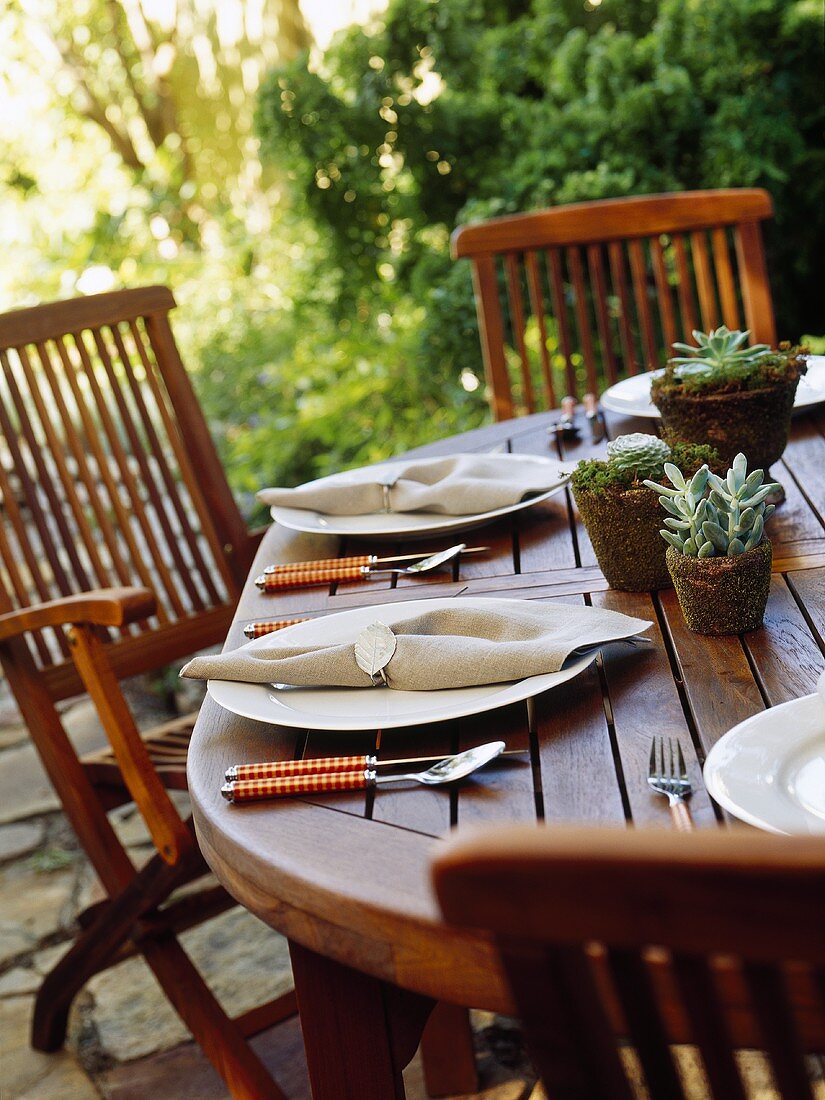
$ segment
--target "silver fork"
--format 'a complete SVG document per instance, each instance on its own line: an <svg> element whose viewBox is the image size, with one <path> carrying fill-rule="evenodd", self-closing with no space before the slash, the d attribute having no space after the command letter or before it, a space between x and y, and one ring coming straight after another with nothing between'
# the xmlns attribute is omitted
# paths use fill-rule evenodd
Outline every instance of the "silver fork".
<svg viewBox="0 0 825 1100"><path fill-rule="evenodd" d="M687 775L686 763L678 740L654 737L652 741L649 765L648 784L653 791L668 798L670 813L675 826L680 831L692 831L694 826L687 802L692 793L692 787Z"/></svg>

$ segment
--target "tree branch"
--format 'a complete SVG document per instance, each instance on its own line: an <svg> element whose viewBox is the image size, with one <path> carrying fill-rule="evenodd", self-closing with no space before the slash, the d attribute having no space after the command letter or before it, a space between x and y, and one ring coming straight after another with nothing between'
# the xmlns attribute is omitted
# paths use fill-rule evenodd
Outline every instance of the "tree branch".
<svg viewBox="0 0 825 1100"><path fill-rule="evenodd" d="M144 170L146 166L139 156L127 130L118 126L107 116L104 106L90 86L85 73L83 62L65 41L53 39L64 63L74 77L78 88L85 96L86 102L80 111L84 116L98 125L106 133L115 149L129 168L138 171Z"/></svg>

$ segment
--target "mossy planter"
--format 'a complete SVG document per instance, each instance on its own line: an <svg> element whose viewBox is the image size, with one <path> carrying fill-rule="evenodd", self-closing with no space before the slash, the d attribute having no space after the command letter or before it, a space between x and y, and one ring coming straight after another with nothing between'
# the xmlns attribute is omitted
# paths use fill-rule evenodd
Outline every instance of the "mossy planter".
<svg viewBox="0 0 825 1100"><path fill-rule="evenodd" d="M760 545L736 557L718 557L701 559L684 555L671 546L667 549L666 560L686 623L690 630L703 635L721 635L736 634L757 629L762 624L769 592L772 558L772 548L769 540L764 540Z"/></svg>
<svg viewBox="0 0 825 1100"><path fill-rule="evenodd" d="M799 378L792 381L778 383L762 389L732 393L683 393L678 385L661 388L654 386L652 397L661 414L664 436L668 442L680 441L710 444L718 450L723 467L731 466L736 453L743 452L747 457L749 468L768 471L784 452L789 436L791 414Z"/></svg>
<svg viewBox="0 0 825 1100"><path fill-rule="evenodd" d="M574 488L574 497L589 534L599 565L611 588L623 591L647 591L671 585L665 554L667 547L659 532L662 527L663 517L658 495L647 487L619 488L595 492Z"/></svg>

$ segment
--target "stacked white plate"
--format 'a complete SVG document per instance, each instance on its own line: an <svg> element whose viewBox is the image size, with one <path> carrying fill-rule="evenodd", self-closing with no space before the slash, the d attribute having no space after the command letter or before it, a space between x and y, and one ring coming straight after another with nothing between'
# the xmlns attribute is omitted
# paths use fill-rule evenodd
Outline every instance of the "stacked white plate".
<svg viewBox="0 0 825 1100"><path fill-rule="evenodd" d="M209 680L208 693L223 708L247 718L281 726L338 731L389 729L448 720L484 712L531 697L576 677L593 662L598 651L597 647L583 655L570 657L561 671L528 677L514 682L426 691L377 690L373 688L319 688ZM354 641L363 629L379 618L388 626L423 612L454 606L454 599L440 598L393 603L341 612L288 627L278 633L278 644L325 645ZM521 600L462 597L462 607L496 610L522 606ZM266 636L249 642L245 648L260 648L272 640Z"/></svg>
<svg viewBox="0 0 825 1100"><path fill-rule="evenodd" d="M284 527L302 532L330 534L343 537L395 539L409 540L477 528L506 515L531 507L561 491L569 480L571 469L547 457L504 453L494 457L515 476L520 468L541 466L547 468L547 491L503 508L467 515L448 515L424 512L373 513L360 515L328 515L307 509L272 506L270 510L273 519ZM348 470L308 484L327 484L345 486L375 479L378 474L388 474L407 465L409 460Z"/></svg>
<svg viewBox="0 0 825 1100"><path fill-rule="evenodd" d="M796 834L825 834L825 696L815 693L769 709L744 721L725 734L710 751L704 766L705 783L712 797L733 815L750 824L775 833Z"/></svg>
<svg viewBox="0 0 825 1100"><path fill-rule="evenodd" d="M612 386L602 394L600 400L603 407L613 412L628 416L659 418L659 411L650 398L651 380L662 371L653 371L628 377ZM807 361L808 371L800 380L795 399L794 411L799 412L825 402L825 356L809 356Z"/></svg>

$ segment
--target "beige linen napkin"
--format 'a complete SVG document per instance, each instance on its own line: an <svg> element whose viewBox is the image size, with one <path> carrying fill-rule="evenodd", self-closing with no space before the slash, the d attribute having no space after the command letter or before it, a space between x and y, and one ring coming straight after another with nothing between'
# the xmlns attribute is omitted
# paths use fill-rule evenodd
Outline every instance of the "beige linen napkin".
<svg viewBox="0 0 825 1100"><path fill-rule="evenodd" d="M626 638L649 628L650 622L600 608L527 602L523 606L497 610L459 606L433 610L394 624L391 628L397 639L397 649L384 670L389 687L401 690L431 690L503 682L560 670L566 658L576 650ZM181 670L184 677L307 686L370 687L371 679L356 663L353 642L324 645L299 645L275 638L271 641L219 655L196 657ZM380 609L376 609L376 621L381 619Z"/></svg>
<svg viewBox="0 0 825 1100"><path fill-rule="evenodd" d="M423 511L452 515L476 514L517 504L529 495L544 492L563 482L567 476L553 463L518 464L494 455L465 455L420 460L395 465L391 472L377 468L373 478L356 483L350 473L337 474L293 489L271 488L260 491L257 498L264 504L313 510L329 515L355 515L385 512L387 500L392 513ZM386 500L383 485L390 483Z"/></svg>

